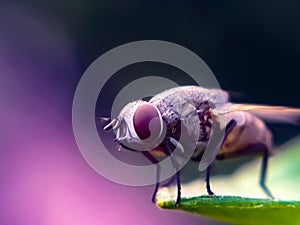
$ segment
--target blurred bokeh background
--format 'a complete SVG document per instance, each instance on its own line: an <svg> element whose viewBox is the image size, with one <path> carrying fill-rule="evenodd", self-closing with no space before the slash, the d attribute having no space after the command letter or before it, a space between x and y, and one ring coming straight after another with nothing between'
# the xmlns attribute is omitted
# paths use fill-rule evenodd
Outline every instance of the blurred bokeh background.
<svg viewBox="0 0 300 225"><path fill-rule="evenodd" d="M299 103L300 15L300 2L291 0L287 1L184 1L124 1L120 0L102 1L37 1L33 0L21 1L9 1L1 0L0 5L0 168L0 225L42 224L44 225L150 224L218 224L207 219L188 214L160 210L150 202L152 187L128 187L112 183L95 173L83 159L76 145L72 130L71 114L73 96L77 85L83 73L94 60L106 51L125 43L140 40L150 39L163 40L183 45L197 54L207 63L217 78L222 88L233 92L233 100L240 102L250 102L300 107ZM274 132L276 145L280 145L299 133L299 127L287 125L269 125ZM164 72L182 84L190 82L179 75L173 75L171 69L163 68ZM154 65L145 65L144 71L158 71L161 67ZM109 113L109 97L108 102L100 107L99 111ZM126 75L130 78L133 68L129 68ZM144 68L139 66L136 70L140 73Z"/></svg>

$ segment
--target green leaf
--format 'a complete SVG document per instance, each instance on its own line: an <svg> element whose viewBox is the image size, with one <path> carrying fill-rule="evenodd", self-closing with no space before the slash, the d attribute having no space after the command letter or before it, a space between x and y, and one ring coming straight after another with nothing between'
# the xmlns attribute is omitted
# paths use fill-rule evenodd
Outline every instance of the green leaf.
<svg viewBox="0 0 300 225"><path fill-rule="evenodd" d="M160 208L169 209L181 210L212 218L219 221L240 225L279 225L286 224L293 225L300 224L300 201L289 201L261 199L237 197L235 196L217 196L213 197L207 196L202 196L186 199L182 199L182 203L177 207L175 205L175 201L167 201L159 203Z"/></svg>

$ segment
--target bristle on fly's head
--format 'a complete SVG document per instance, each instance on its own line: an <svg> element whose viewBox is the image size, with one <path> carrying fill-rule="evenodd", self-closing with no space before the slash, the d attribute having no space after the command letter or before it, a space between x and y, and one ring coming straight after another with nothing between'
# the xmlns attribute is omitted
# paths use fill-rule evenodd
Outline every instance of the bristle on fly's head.
<svg viewBox="0 0 300 225"><path fill-rule="evenodd" d="M119 127L121 123L120 124L120 120L117 119L113 119L110 123L103 128L105 131L110 131L108 130L114 129L114 130L118 128L119 128Z"/></svg>

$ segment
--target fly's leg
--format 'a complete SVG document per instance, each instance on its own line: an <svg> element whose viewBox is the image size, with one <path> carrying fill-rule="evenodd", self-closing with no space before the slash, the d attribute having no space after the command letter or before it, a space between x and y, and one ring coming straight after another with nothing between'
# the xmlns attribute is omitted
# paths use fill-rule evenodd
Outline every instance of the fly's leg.
<svg viewBox="0 0 300 225"><path fill-rule="evenodd" d="M179 206L179 205L181 201L181 190L180 175L180 171L178 170L177 169L176 176L177 192L177 197L175 205L178 206Z"/></svg>
<svg viewBox="0 0 300 225"><path fill-rule="evenodd" d="M160 168L159 164L157 164L156 169L156 182L155 186L151 199L154 204L156 201L156 197L158 190L159 186L160 172Z"/></svg>
<svg viewBox="0 0 300 225"><path fill-rule="evenodd" d="M181 187L180 178L179 165L177 161L172 154L169 144L166 140L164 143L166 154L168 154L170 157L174 167L175 167L176 171L176 175L175 175L177 187L177 197L175 205L177 206L180 204L181 200ZM158 164L158 160L152 156L149 152L143 151L142 154L154 164L156 164L156 183L153 194L152 195L152 202L155 203L156 201L156 196L159 188L160 172L160 165ZM171 182L173 179L172 177L172 179Z"/></svg>
<svg viewBox="0 0 300 225"><path fill-rule="evenodd" d="M158 160L152 156L149 152L143 151L142 150L143 155L148 159L154 164L156 164L156 182L155 187L153 192L152 197L151 199L154 204L156 201L156 197L158 190L159 186L160 174L160 166L158 163L157 165L158 161Z"/></svg>
<svg viewBox="0 0 300 225"><path fill-rule="evenodd" d="M260 181L260 185L263 190L268 197L272 199L274 199L274 197L267 186L266 187L266 183L265 185L267 171L268 163L268 159L269 157L268 150L265 148L263 156L261 168Z"/></svg>
<svg viewBox="0 0 300 225"><path fill-rule="evenodd" d="M266 145L262 143L256 143L258 144L253 144L243 149L237 151L233 153L226 154L220 155L216 158L219 160L223 160L229 158L233 158L248 155L253 155L262 154L263 156L262 161L260 174L260 178L259 182L262 189L268 197L273 199L274 198L271 192L268 188L265 183L266 179L268 162L269 154L268 149Z"/></svg>
<svg viewBox="0 0 300 225"><path fill-rule="evenodd" d="M152 199L151 197L153 203L157 202L156 201L156 197L158 190L159 186L160 174L160 165L158 164L158 160L154 157L148 152L144 151L142 151L142 154L149 160L154 164L156 164L156 182L154 191L152 195ZM134 152L134 149L132 149L121 143L120 144L122 147L123 148L130 150L133 150Z"/></svg>
<svg viewBox="0 0 300 225"><path fill-rule="evenodd" d="M213 165L209 165L206 170L206 188L207 192L210 196L214 196L215 195L211 189L210 184L210 178L211 166ZM236 125L236 121L234 120L230 120L228 124L226 125L224 138L223 139L223 144L224 142L230 133ZM217 158L218 160L218 157Z"/></svg>
<svg viewBox="0 0 300 225"><path fill-rule="evenodd" d="M181 201L181 186L180 177L179 164L172 153L170 146L169 141L167 138L164 142L164 144L166 152L169 156L172 162L172 163L176 170L176 176L175 174L177 189L177 196L175 204L175 206L179 206L179 205Z"/></svg>
<svg viewBox="0 0 300 225"><path fill-rule="evenodd" d="M237 123L233 118L232 121L231 119L227 125L226 124L224 139L223 137L223 141L222 145L223 144L225 140L226 140L228 136L236 125Z"/></svg>
<svg viewBox="0 0 300 225"><path fill-rule="evenodd" d="M176 176L173 176L169 179L171 180L169 180L165 183L162 185L160 186L164 187L167 187L171 185L172 185L175 180Z"/></svg>
<svg viewBox="0 0 300 225"><path fill-rule="evenodd" d="M206 170L206 181L205 179L206 183L206 188L207 192L210 196L214 196L215 195L212 191L210 185L210 177L211 165L209 165Z"/></svg>

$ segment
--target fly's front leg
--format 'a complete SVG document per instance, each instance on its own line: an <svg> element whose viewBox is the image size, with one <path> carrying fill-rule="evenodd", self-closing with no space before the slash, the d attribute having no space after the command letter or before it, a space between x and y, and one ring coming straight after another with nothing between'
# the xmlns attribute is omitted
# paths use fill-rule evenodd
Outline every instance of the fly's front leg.
<svg viewBox="0 0 300 225"><path fill-rule="evenodd" d="M172 163L176 170L176 175L175 175L177 187L177 197L175 205L177 206L180 204L181 200L181 187L180 176L179 165L177 161L172 154L169 144L166 140L164 144L164 145L166 153L170 156ZM156 197L159 187L160 173L160 169L161 169L157 159L152 156L149 152L143 151L142 154L147 158L154 164L156 164L156 183L153 194L152 195L152 202L155 203L156 201Z"/></svg>
<svg viewBox="0 0 300 225"><path fill-rule="evenodd" d="M176 170L176 176L175 174L177 189L177 196L175 204L175 206L179 206L179 205L181 201L181 184L180 177L179 164L172 153L169 142L169 141L168 137L164 142L164 145L166 152L169 156L172 162L172 163Z"/></svg>
<svg viewBox="0 0 300 225"><path fill-rule="evenodd" d="M158 164L158 160L152 156L149 152L143 151L142 150L143 155L148 159L154 164L156 164L156 182L153 194L152 193L152 197L151 199L154 204L156 201L156 197L158 190L159 186L160 174L160 165Z"/></svg>

